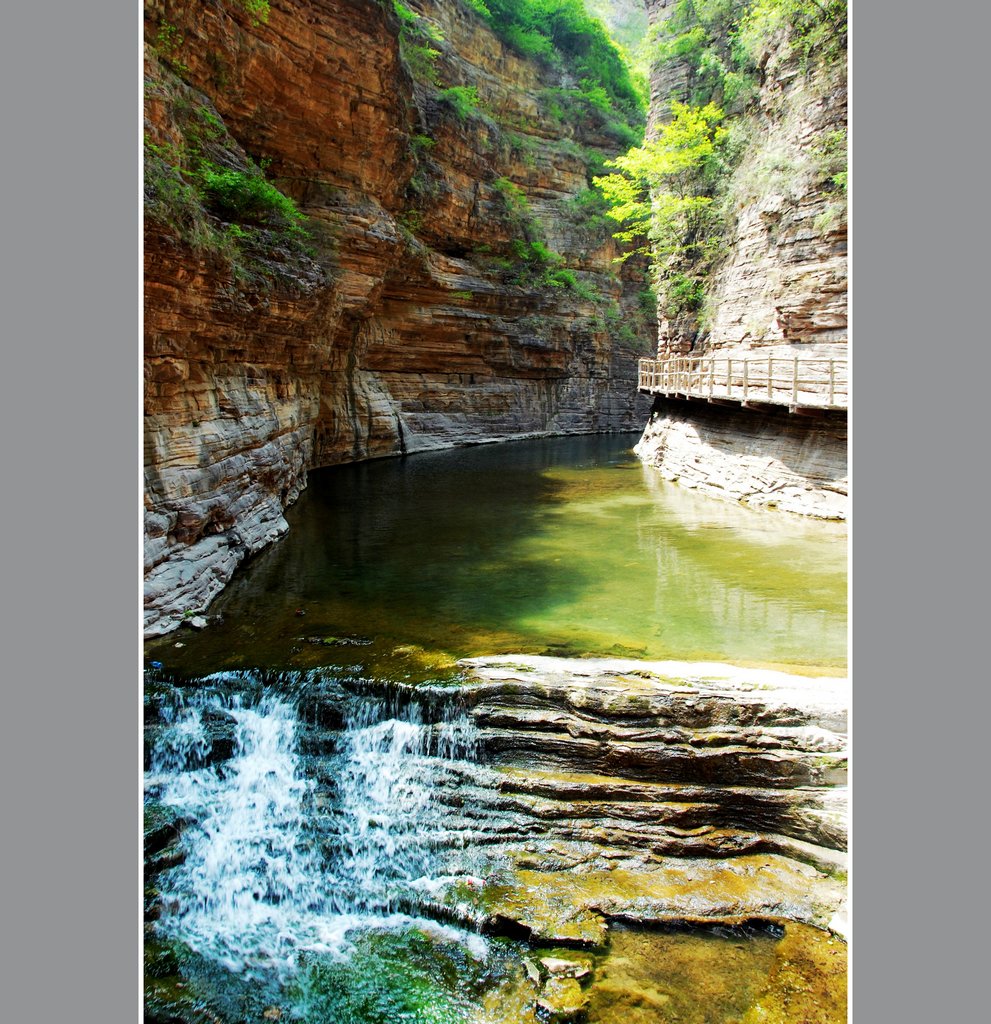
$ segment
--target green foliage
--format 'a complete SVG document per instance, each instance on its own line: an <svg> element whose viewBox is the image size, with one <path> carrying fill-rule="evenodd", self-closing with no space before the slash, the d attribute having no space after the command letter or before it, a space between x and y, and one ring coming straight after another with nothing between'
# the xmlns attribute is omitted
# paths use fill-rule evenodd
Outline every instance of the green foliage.
<svg viewBox="0 0 991 1024"><path fill-rule="evenodd" d="M524 241L540 237L539 227L532 215L525 192L517 185L506 177L501 177L492 181L492 187L501 199L506 217L514 230L523 236Z"/></svg>
<svg viewBox="0 0 991 1024"><path fill-rule="evenodd" d="M836 190L846 194L847 190L847 130L843 128L825 133L818 143L812 147L812 153L817 165L818 173Z"/></svg>
<svg viewBox="0 0 991 1024"><path fill-rule="evenodd" d="M441 52L429 46L408 42L401 44L401 54L412 76L420 81L434 85L439 83L439 74L435 64Z"/></svg>
<svg viewBox="0 0 991 1024"><path fill-rule="evenodd" d="M661 128L658 138L608 163L616 172L594 180L611 206L606 215L623 225L615 236L631 246L632 251L650 257L661 298L658 306L669 320L693 316L704 307L706 277L721 252L725 223L716 199L728 171L724 150L728 132L722 126L724 112L713 103L695 107L675 102L672 106L673 120ZM648 292L641 296L641 310L646 323L653 323L654 315L648 308L657 300Z"/></svg>
<svg viewBox="0 0 991 1024"><path fill-rule="evenodd" d="M435 145L435 140L429 136L422 134L415 134L410 139L410 145L414 155L418 156Z"/></svg>
<svg viewBox="0 0 991 1024"><path fill-rule="evenodd" d="M304 219L293 200L281 192L257 170L242 171L218 167L204 160L199 167L196 176L200 190L208 205L222 218L252 223L275 225L294 233L303 233L299 223Z"/></svg>
<svg viewBox="0 0 991 1024"><path fill-rule="evenodd" d="M705 296L705 283L701 276L692 276L682 273L674 273L669 276L665 282L664 299L664 313L670 319L675 319L687 313L697 312L702 306Z"/></svg>
<svg viewBox="0 0 991 1024"><path fill-rule="evenodd" d="M400 55L413 77L419 81L434 85L438 85L439 75L436 64L441 52L430 43L443 41L443 33L399 0L393 0L393 8L400 21Z"/></svg>
<svg viewBox="0 0 991 1024"><path fill-rule="evenodd" d="M159 25L152 48L162 62L178 75L184 78L189 76L189 68L179 59L179 54L184 42L184 38L180 33L177 27L166 21L162 21Z"/></svg>
<svg viewBox="0 0 991 1024"><path fill-rule="evenodd" d="M404 211L397 219L397 223L404 234L408 238L415 235L422 227L423 219L423 215L422 211L414 209Z"/></svg>
<svg viewBox="0 0 991 1024"><path fill-rule="evenodd" d="M416 26L420 19L420 16L410 8L398 0L393 0L393 8L396 14L404 25Z"/></svg>
<svg viewBox="0 0 991 1024"><path fill-rule="evenodd" d="M755 89L749 61L737 42L738 22L747 10L747 0L678 0L670 17L650 31L650 56L655 65L675 61L686 63L690 72L687 95L682 98L694 105L702 105L713 100L723 106L744 104Z"/></svg>
<svg viewBox="0 0 991 1024"><path fill-rule="evenodd" d="M239 0L240 4L251 16L253 25L257 25L261 23L267 23L270 15L270 7L269 0Z"/></svg>
<svg viewBox="0 0 991 1024"><path fill-rule="evenodd" d="M299 1019L315 1022L362 1022L366 1024L468 1024L471 1006L481 1004L482 994L492 984L483 962L474 960L469 951L455 943L437 941L411 927L400 931L357 931L354 936L354 953L344 961L308 953L286 987L286 1001L291 1005L306 1008Z"/></svg>
<svg viewBox="0 0 991 1024"><path fill-rule="evenodd" d="M307 253L303 216L294 202L265 177L266 160L259 166L233 153L233 144L221 119L208 107L192 100L186 90L168 87L164 94L170 102L172 115L181 132L181 142L156 144L146 135L144 142L144 195L146 220L169 227L189 248L227 264L236 281L266 288L282 273L287 258L297 261Z"/></svg>
<svg viewBox="0 0 991 1024"><path fill-rule="evenodd" d="M573 271L562 266L564 258L547 246L538 223L532 214L525 192L508 178L502 177L492 182L493 190L501 197L507 218L513 227L522 237L514 238L510 244L510 258L499 261L506 280L524 287L541 288L569 288L580 298L596 301L599 294L582 282Z"/></svg>
<svg viewBox="0 0 991 1024"><path fill-rule="evenodd" d="M826 204L823 211L814 219L813 226L817 234L824 236L830 234L843 215L846 211L846 206L844 202L831 202Z"/></svg>
<svg viewBox="0 0 991 1024"><path fill-rule="evenodd" d="M612 229L608 215L609 203L599 188L588 188L579 193L565 203L565 215L571 223L588 236L597 237Z"/></svg>
<svg viewBox="0 0 991 1024"><path fill-rule="evenodd" d="M754 0L739 27L739 45L754 63L760 64L767 56L776 39L786 35L790 47L799 53L806 64L813 59L834 60L844 52L847 32L847 0Z"/></svg>
<svg viewBox="0 0 991 1024"><path fill-rule="evenodd" d="M495 32L512 48L521 54L567 70L591 96L597 89L612 116L636 132L641 129L644 119L645 96L632 77L624 57L601 22L588 14L582 0L483 0L487 13L479 11ZM476 3L468 0L477 11Z"/></svg>
<svg viewBox="0 0 991 1024"><path fill-rule="evenodd" d="M437 99L450 107L461 120L465 120L478 109L480 102L479 96L476 88L472 86L456 86L441 90L437 93Z"/></svg>
<svg viewBox="0 0 991 1024"><path fill-rule="evenodd" d="M638 124L632 125L616 113L604 89L596 85L592 79L582 79L577 88L550 88L541 90L538 96L544 115L550 119L580 129L583 133L600 132L610 137L625 148L637 145L643 140L642 126Z"/></svg>
<svg viewBox="0 0 991 1024"><path fill-rule="evenodd" d="M676 102L672 104L673 120L662 128L658 138L606 163L619 172L594 179L610 205L608 216L624 226L614 237L633 245L632 251L651 255L663 265L669 265L671 256L700 255L699 249L708 248L712 232L712 192L720 170L719 147L726 130L720 127L724 111L710 103L703 107L690 107Z"/></svg>

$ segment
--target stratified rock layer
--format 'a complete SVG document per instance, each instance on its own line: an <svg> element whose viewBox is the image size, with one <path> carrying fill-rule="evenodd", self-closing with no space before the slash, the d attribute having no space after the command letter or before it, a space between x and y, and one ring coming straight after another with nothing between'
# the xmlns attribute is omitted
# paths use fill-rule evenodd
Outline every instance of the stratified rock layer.
<svg viewBox="0 0 991 1024"><path fill-rule="evenodd" d="M588 185L583 146L616 150L616 143L591 128L584 137L544 114L534 97L562 82L508 50L474 13L452 0L411 3L445 38L436 42L438 86L413 79L400 54L399 21L388 6L369 0L274 0L267 22L258 22L238 3L217 0L193 7L167 0L149 0L146 17L146 130L148 143L169 154L189 147L182 125L199 110L215 163L240 168L255 160L308 217L311 252L269 254L270 280L262 287L237 280L222 258L184 242L172 223L149 218L145 246L146 632L165 633L216 595L242 560L285 532L284 509L299 495L311 467L508 438L637 428L647 408L635 398L635 359L653 333L624 331L643 286L642 271L629 266L617 277L609 232L590 232L567 204ZM521 230L507 205L508 182L528 198L528 217L585 288L526 283L504 262ZM481 104L463 117L438 97L437 87L475 87Z"/></svg>
<svg viewBox="0 0 991 1024"><path fill-rule="evenodd" d="M333 850L340 824L334 811L346 719L377 703L382 717L432 721L430 750L459 749L458 757L434 758L429 769L431 801L429 842L436 855L430 877L414 882L410 909L488 931L527 936L535 942L596 949L606 942L610 922L797 921L844 932L848 683L845 679L809 678L717 664L507 656L467 659L461 684L394 688L372 683L348 683L316 674L295 683L306 772L315 780L326 847ZM146 836L150 873L180 856L174 819L156 813ZM233 747L233 723L218 709L209 721L213 758L228 757ZM146 751L154 748L161 723L153 699L147 699Z"/></svg>
<svg viewBox="0 0 991 1024"><path fill-rule="evenodd" d="M849 506L847 463L847 422L845 413L834 413L815 418L799 417L782 409L761 412L658 398L643 435L634 450L645 463L656 467L665 478L718 498L743 502L755 508L775 509L826 519L846 520Z"/></svg>
<svg viewBox="0 0 991 1024"><path fill-rule="evenodd" d="M832 875L846 866L846 680L805 678L724 665L526 656L468 659L467 707L478 728L478 755L499 770L494 787L477 778L466 801L478 841L513 865L509 876L495 879L481 904L493 918L516 921L536 939L593 947L602 943L609 918L641 921L782 918L842 928L843 886Z"/></svg>
<svg viewBox="0 0 991 1024"><path fill-rule="evenodd" d="M735 118L748 140L728 187L725 252L706 282L707 321L701 330L693 314L676 323L661 322L660 353L746 357L754 352L781 357L848 359L846 194L833 178L846 152L847 87L845 62L804 64L784 35L772 41L760 70L757 100ZM822 420L797 418L784 413L726 409L658 399L636 452L666 477L714 496L817 517L847 518L846 418L834 413ZM664 120L672 99L686 100L690 70L684 59L663 61L651 70L651 132ZM651 23L659 26L675 13L671 0L646 0Z"/></svg>

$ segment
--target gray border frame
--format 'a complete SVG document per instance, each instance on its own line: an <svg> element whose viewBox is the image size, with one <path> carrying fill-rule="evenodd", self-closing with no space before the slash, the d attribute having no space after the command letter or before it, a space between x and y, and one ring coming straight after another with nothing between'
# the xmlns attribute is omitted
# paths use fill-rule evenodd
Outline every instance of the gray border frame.
<svg viewBox="0 0 991 1024"><path fill-rule="evenodd" d="M987 777L980 728L988 721L982 634L986 634L988 601L979 573L981 543L986 553L986 510L977 499L977 480L988 460L962 447L981 435L982 403L970 394L989 379L982 318L975 307L987 291L986 234L975 223L988 188L987 165L970 146L987 121L971 100L986 96L987 7L953 1L934 7L916 0L885 4L862 0L853 7L852 59L852 231L854 375L852 564L853 658L852 984L854 1021L968 1021L982 1016L987 925L976 905L986 888L984 858L969 825L984 826L988 797L973 786Z"/></svg>
<svg viewBox="0 0 991 1024"><path fill-rule="evenodd" d="M0 37L3 115L2 358L4 610L3 645L6 691L2 709L4 816L2 856L5 1021L128 1021L140 1019L139 658L139 299L140 7L136 4L24 4L6 8Z"/></svg>
<svg viewBox="0 0 991 1024"><path fill-rule="evenodd" d="M5 13L0 56L4 106L3 355L5 454L3 517L6 697L2 716L5 822L3 852L6 1020L128 1020L140 1018L139 666L139 293L138 188L140 7L72 4L16 6ZM977 905L985 887L979 830L987 807L977 786L987 774L982 751L987 600L980 574L985 511L977 495L986 460L959 446L983 435L978 387L989 375L970 361L955 394L934 386L924 354L986 359L977 304L987 289L986 231L980 225L987 166L967 144L986 130L971 98L986 96L985 10L974 4L862 3L853 9L853 187L855 381L853 465L854 757L853 985L855 1016L865 1023L978 1017L987 929ZM907 351L917 358L912 371L892 358Z"/></svg>

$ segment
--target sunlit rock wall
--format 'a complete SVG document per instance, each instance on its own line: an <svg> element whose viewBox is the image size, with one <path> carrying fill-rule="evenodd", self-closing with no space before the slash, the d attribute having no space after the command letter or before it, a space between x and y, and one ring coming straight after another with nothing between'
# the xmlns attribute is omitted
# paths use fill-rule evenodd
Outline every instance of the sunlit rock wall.
<svg viewBox="0 0 991 1024"><path fill-rule="evenodd" d="M537 98L562 80L514 54L459 0L409 0L439 31L436 85L415 81L400 55L399 21L390 7L370 0L273 0L268 21L257 22L234 0L215 0L198 5L152 0L146 6L145 140L158 147L182 147L190 110L206 110L221 126L211 144L214 158L226 167L264 161L267 176L308 215L310 253L274 255L272 283L260 288L237 280L222 260L185 242L172 224L149 220L146 226L145 309L146 631L165 633L217 594L242 560L287 530L283 512L305 485L309 468L452 445L549 434L637 429L649 405L635 394L635 360L654 343L655 328L636 316L644 269L628 263L619 272L609 232L589 231L568 202L587 186L588 149L616 153L621 145L593 128L580 135L547 115ZM560 253L584 289L516 284L503 263L519 230L508 216L501 178L521 188L548 247ZM477 88L479 108L463 118L437 98L437 89L458 85Z"/></svg>

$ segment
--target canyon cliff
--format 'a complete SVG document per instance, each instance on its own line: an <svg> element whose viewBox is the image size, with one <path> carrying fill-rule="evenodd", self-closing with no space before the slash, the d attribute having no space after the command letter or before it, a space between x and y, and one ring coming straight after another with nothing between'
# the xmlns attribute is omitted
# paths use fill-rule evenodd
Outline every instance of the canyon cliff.
<svg viewBox="0 0 991 1024"><path fill-rule="evenodd" d="M677 302L671 280L661 283L659 355L755 357L848 359L846 158L847 98L845 5L831 5L842 10L842 22L822 27L816 50L795 26L781 25L762 42L750 82L731 97L727 78L714 88L697 53L678 56L676 45L651 68L649 137L655 138L671 114L671 101L698 102L712 98L725 106L733 156L716 197L722 221L718 257L701 273L691 302ZM813 419L773 410L709 407L658 397L637 452L667 478L716 496L826 518L846 519L848 505L847 412L827 412ZM725 24L685 23L684 5L670 0L647 0L648 17L660 39L687 39L692 31L703 35L711 67L717 54L730 66L731 41Z"/></svg>
<svg viewBox="0 0 991 1024"><path fill-rule="evenodd" d="M274 0L269 6L217 0L192 7L169 0L149 0L145 20L145 629L160 635L207 606L243 560L286 532L285 509L299 496L311 468L454 445L532 436L639 428L649 408L635 392L636 358L655 346L642 263L614 264L618 251L605 220L586 212L591 173L629 141L591 108L576 119L561 112L575 93L567 72L524 58L505 45L478 14L457 0L412 0L408 6L364 0Z"/></svg>

